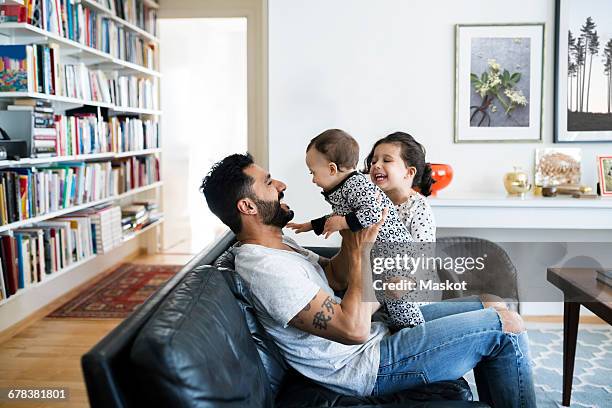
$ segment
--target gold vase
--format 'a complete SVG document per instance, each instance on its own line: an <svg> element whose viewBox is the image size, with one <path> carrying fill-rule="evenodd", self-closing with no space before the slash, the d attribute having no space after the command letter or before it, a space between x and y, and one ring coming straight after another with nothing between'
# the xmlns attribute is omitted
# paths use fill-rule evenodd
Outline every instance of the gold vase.
<svg viewBox="0 0 612 408"><path fill-rule="evenodd" d="M518 167L514 167L514 171L505 174L504 179L504 186L509 195L514 196L522 196L531 189L531 185L528 179L528 175Z"/></svg>

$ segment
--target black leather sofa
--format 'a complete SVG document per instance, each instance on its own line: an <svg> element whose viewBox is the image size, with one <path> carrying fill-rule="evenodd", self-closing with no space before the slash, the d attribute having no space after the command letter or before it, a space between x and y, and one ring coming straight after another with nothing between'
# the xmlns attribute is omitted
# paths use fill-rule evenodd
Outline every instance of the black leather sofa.
<svg viewBox="0 0 612 408"><path fill-rule="evenodd" d="M132 407L145 406L168 407L300 407L370 406L393 407L477 407L486 405L471 401L472 395L465 379L429 384L422 387L382 397L357 397L340 395L308 380L287 366L276 347L255 318L247 290L237 274L231 270L232 260L226 251L234 242L234 236L229 233L198 255L129 317L82 357L82 366L91 407ZM323 255L330 255L330 248L313 248Z"/></svg>

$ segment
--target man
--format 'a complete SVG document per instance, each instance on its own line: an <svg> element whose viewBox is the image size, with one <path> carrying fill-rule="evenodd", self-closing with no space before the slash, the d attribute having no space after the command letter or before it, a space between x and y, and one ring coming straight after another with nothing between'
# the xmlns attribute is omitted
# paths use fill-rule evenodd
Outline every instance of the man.
<svg viewBox="0 0 612 408"><path fill-rule="evenodd" d="M358 395L383 395L431 382L455 379L474 369L480 399L494 407L535 407L535 398L526 336L520 316L496 302L444 302L423 306L424 324L391 334L382 322L371 322L371 316L379 305L362 301L364 285L362 267L369 262L361 254L367 254L377 235L380 223L356 233L341 231L343 239L340 254L329 260L304 249L282 234L282 229L293 217L293 213L282 200L286 186L254 163L250 155L234 154L215 164L201 185L209 207L236 235L240 244L235 250L235 269L249 286L257 315L268 334L273 338L289 365L305 376L340 393ZM342 299L335 296L333 291L345 291Z"/></svg>

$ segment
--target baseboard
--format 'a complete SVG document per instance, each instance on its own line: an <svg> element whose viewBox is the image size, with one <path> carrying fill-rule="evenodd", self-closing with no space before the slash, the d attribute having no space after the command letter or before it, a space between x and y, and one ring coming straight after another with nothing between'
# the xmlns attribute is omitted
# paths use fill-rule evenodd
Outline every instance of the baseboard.
<svg viewBox="0 0 612 408"><path fill-rule="evenodd" d="M556 315L550 316L538 316L532 315L530 316L523 316L523 320L526 322L537 323L558 323L563 324L563 316ZM580 316L579 322L585 324L598 324L607 325L607 322L606 322L597 316L593 315L591 316Z"/></svg>

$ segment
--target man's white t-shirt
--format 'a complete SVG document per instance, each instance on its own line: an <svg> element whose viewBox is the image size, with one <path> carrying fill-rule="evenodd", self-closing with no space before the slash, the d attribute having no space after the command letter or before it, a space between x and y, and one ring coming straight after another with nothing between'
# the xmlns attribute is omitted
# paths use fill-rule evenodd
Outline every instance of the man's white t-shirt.
<svg viewBox="0 0 612 408"><path fill-rule="evenodd" d="M283 242L297 251L280 250L252 244L245 244L234 247L235 269L249 287L258 319L275 342L289 365L308 378L339 393L364 396L371 395L376 379L380 360L379 342L389 331L382 322L372 322L369 339L362 345L346 345L313 335L288 325L289 321L303 309L315 296L321 288L340 303L341 299L335 296L318 261L319 257L313 252L300 247L294 240L283 236Z"/></svg>

